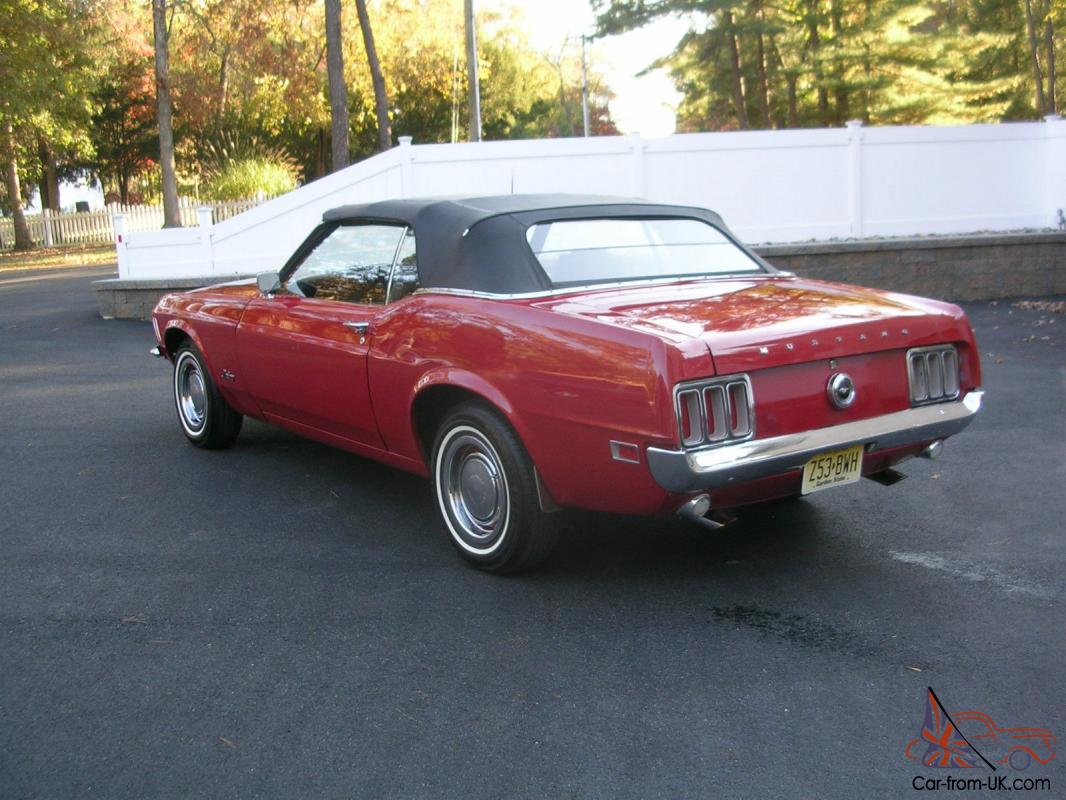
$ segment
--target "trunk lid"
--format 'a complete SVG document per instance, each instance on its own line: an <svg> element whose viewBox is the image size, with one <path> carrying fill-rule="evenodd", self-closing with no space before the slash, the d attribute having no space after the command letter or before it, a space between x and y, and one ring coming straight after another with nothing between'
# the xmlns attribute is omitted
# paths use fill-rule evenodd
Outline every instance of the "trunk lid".
<svg viewBox="0 0 1066 800"><path fill-rule="evenodd" d="M607 324L643 331L676 342L697 338L709 348L718 375L915 346L942 341L968 341L969 328L961 309L946 303L876 290L784 276L757 276L588 291L539 303L557 312L591 318Z"/></svg>

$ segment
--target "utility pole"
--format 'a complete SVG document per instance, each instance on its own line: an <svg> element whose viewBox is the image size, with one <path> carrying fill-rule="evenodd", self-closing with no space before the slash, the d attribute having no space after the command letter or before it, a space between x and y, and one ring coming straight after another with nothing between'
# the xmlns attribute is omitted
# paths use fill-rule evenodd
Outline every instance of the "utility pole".
<svg viewBox="0 0 1066 800"><path fill-rule="evenodd" d="M474 0L464 0L467 68L469 91L469 141L481 141L481 123L480 94L478 72L478 56L476 22L474 10Z"/></svg>
<svg viewBox="0 0 1066 800"><path fill-rule="evenodd" d="M459 57L458 48L456 47L453 54L453 64L451 88L452 94L451 143L457 143L459 134L459 121L460 117L459 106L459 99L461 88L461 82L458 63Z"/></svg>
<svg viewBox="0 0 1066 800"><path fill-rule="evenodd" d="M589 129L588 79L587 72L586 45L588 38L584 33L581 37L582 51L581 49L582 67L582 103L583 125L583 136L587 138L590 134Z"/></svg>

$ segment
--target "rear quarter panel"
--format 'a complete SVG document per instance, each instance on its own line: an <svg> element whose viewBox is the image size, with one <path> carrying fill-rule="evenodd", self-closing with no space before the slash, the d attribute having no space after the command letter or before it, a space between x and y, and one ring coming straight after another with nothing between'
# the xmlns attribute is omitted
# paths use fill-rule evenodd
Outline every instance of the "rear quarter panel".
<svg viewBox="0 0 1066 800"><path fill-rule="evenodd" d="M651 513L661 506L664 494L651 478L646 465L625 463L612 459L609 442L614 439L646 445L672 442L676 427L667 377L672 370L697 369L678 349L645 333L622 330L536 308L527 303L428 293L413 296L386 310L375 322L369 369L372 398L381 433L390 450L416 459L424 456L411 424L414 397L432 385L458 385L484 397L506 415L521 437L554 499L564 505ZM701 348L705 371L712 364L705 348Z"/></svg>

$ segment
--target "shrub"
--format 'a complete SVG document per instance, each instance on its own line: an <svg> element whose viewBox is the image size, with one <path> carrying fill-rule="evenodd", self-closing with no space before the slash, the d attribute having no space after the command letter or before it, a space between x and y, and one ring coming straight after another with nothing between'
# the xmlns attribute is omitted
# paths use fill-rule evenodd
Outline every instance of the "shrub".
<svg viewBox="0 0 1066 800"><path fill-rule="evenodd" d="M281 163L264 158L248 157L233 160L219 166L207 178L204 185L204 195L216 200L234 200L252 197L261 192L268 196L280 195L297 187L297 179L290 164Z"/></svg>
<svg viewBox="0 0 1066 800"><path fill-rule="evenodd" d="M217 131L195 142L195 157L202 177L201 192L207 198L220 201L250 198L261 192L269 196L277 195L294 189L299 183L300 170L294 159L281 146L273 145L254 135L249 136L233 131Z"/></svg>

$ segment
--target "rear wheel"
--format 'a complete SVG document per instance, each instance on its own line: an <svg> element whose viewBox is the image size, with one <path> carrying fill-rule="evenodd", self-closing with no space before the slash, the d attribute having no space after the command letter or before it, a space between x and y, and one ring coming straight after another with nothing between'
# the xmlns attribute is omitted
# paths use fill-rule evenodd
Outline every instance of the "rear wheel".
<svg viewBox="0 0 1066 800"><path fill-rule="evenodd" d="M484 570L499 573L517 573L539 564L549 555L557 540L557 528L553 519L541 511L532 461L511 426L496 412L479 402L468 402L458 407L444 420L438 432L432 452L432 479L434 495L446 527L456 548L467 561Z"/></svg>
<svg viewBox="0 0 1066 800"><path fill-rule="evenodd" d="M199 447L214 449L229 447L236 439L243 424L243 416L231 408L222 396L207 369L201 354L193 344L187 343L179 347L174 357L173 391L178 417L183 431L190 442Z"/></svg>

